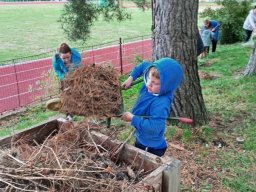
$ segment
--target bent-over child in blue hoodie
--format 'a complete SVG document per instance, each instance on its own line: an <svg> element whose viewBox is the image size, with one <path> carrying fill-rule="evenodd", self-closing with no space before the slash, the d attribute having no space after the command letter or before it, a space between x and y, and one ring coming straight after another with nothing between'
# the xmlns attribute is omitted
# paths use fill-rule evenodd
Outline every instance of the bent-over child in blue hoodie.
<svg viewBox="0 0 256 192"><path fill-rule="evenodd" d="M52 63L53 68L55 73L60 80L63 81L66 74L72 71L81 66L81 56L79 52L74 48L70 48L66 43L62 43L58 49L58 53L53 56Z"/></svg>
<svg viewBox="0 0 256 192"><path fill-rule="evenodd" d="M182 67L176 60L169 58L162 58L152 63L144 61L134 68L129 77L122 85L126 89L130 87L132 82L142 75L144 79L144 83L140 91L139 96L131 112L125 112L122 116L122 120L127 122L131 122L131 124L135 129L135 137L136 135L135 147L145 150L158 156L163 156L167 148L167 144L164 136L166 124L166 121L170 113L170 109L173 101L174 96L174 92L181 83L183 75Z"/></svg>

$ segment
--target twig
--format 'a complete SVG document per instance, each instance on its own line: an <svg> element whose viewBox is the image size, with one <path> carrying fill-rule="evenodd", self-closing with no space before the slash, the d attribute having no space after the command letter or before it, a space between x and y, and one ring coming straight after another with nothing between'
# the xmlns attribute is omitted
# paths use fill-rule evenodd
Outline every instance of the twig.
<svg viewBox="0 0 256 192"><path fill-rule="evenodd" d="M0 181L8 185L9 186L10 186L18 190L30 192L34 192L34 190L27 190L17 187L14 185L4 180L3 181L0 177Z"/></svg>
<svg viewBox="0 0 256 192"><path fill-rule="evenodd" d="M88 134L94 145L98 153L100 154L100 150L99 150L97 145L94 141L92 137L89 129L89 124L87 128L88 128Z"/></svg>
<svg viewBox="0 0 256 192"><path fill-rule="evenodd" d="M42 177L30 176L25 177L27 176L22 176L14 175L6 173L1 173L0 171L0 175L7 176L13 178L15 178L23 180L51 180L55 181L53 180L65 181L69 181L71 179L81 181L86 181L95 183L100 184L107 186L108 184L109 183L105 183L98 181L99 180L101 179L96 180L98 179L95 179L95 180L84 178L79 178L77 175L76 177L72 176L56 176L46 177L47 176Z"/></svg>
<svg viewBox="0 0 256 192"><path fill-rule="evenodd" d="M100 170L85 171L87 170L77 169L62 169L46 168L34 168L33 171L57 171L70 172L74 171L84 173L100 173L105 172L105 168L97 167L93 166L93 167L91 166L87 166L92 168L94 169L98 169ZM8 168L8 169L12 171L13 170L15 170L15 173L24 173L30 171L31 171L31 169L25 170L14 169ZM2 174L1 172L0 174Z"/></svg>
<svg viewBox="0 0 256 192"><path fill-rule="evenodd" d="M49 147L45 145L45 147L51 150L54 155L59 166L61 170L63 169L60 163L58 158L57 157L57 156L52 148Z"/></svg>
<svg viewBox="0 0 256 192"><path fill-rule="evenodd" d="M41 146L41 147L37 153L35 155L32 153L30 157L33 159L28 159L28 161L33 161L36 157L36 156L40 154L41 150L42 150L44 145L48 140L51 135L55 132L55 130L51 132L44 141L42 145ZM32 156L33 154L33 158Z"/></svg>
<svg viewBox="0 0 256 192"><path fill-rule="evenodd" d="M172 147L179 150L183 151L184 149L185 148L177 144L174 144L170 142L168 144Z"/></svg>
<svg viewBox="0 0 256 192"><path fill-rule="evenodd" d="M23 165L25 165L27 164L22 161L16 158L9 154L6 155L8 156L19 163Z"/></svg>
<svg viewBox="0 0 256 192"><path fill-rule="evenodd" d="M112 157L118 154L122 148L123 148L126 143L127 145L127 142L131 139L135 132L135 130L134 128L127 138L120 146L120 147L116 149L116 151L110 156Z"/></svg>

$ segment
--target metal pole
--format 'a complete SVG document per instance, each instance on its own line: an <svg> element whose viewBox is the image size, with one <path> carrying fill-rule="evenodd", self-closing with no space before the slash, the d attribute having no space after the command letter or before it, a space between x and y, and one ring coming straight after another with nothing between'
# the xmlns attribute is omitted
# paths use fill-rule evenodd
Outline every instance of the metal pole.
<svg viewBox="0 0 256 192"><path fill-rule="evenodd" d="M144 60L144 39L142 35L142 50L141 59Z"/></svg>
<svg viewBox="0 0 256 192"><path fill-rule="evenodd" d="M151 0L151 7L152 21L152 28L151 26L152 33L155 28L155 23L154 10L154 3L155 5L154 0Z"/></svg>
<svg viewBox="0 0 256 192"><path fill-rule="evenodd" d="M95 64L94 51L93 45L91 49L93 58L93 64Z"/></svg>
<svg viewBox="0 0 256 192"><path fill-rule="evenodd" d="M110 128L111 126L111 117L108 117L106 120L107 128Z"/></svg>
<svg viewBox="0 0 256 192"><path fill-rule="evenodd" d="M15 74L16 84L17 88L18 100L18 105L20 108L20 92L19 88L18 79L17 75L16 66L14 62L14 59L13 62Z"/></svg>
<svg viewBox="0 0 256 192"><path fill-rule="evenodd" d="M122 51L122 39L120 36L119 41L119 55L120 63L121 71L120 71L122 75L123 73L123 64Z"/></svg>

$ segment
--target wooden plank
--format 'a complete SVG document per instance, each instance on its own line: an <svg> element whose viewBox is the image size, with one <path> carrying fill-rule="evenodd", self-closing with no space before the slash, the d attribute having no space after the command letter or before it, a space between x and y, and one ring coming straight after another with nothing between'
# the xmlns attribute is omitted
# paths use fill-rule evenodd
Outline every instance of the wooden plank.
<svg viewBox="0 0 256 192"><path fill-rule="evenodd" d="M132 164L136 169L153 170L162 165L162 160L159 161L160 158L156 156L153 154L146 152L145 151L130 145L125 145L123 149L120 151L120 155L119 156L120 160L130 165ZM107 136L97 132L93 131L92 132L93 137L94 141L98 144L101 144L103 141L103 147L107 147L105 148L109 150L116 148L122 144L122 142L115 140L110 140Z"/></svg>
<svg viewBox="0 0 256 192"><path fill-rule="evenodd" d="M148 171L149 170L153 170L162 165L160 164L162 163L158 163L160 158L150 153L130 145L125 145L123 149L120 154L121 159L125 162L129 164L131 164L138 169L143 169Z"/></svg>
<svg viewBox="0 0 256 192"><path fill-rule="evenodd" d="M156 192L161 192L163 191L162 186L162 178L164 167L162 164L161 166L156 169L156 170L152 172L144 178L141 182L152 186Z"/></svg>
<svg viewBox="0 0 256 192"><path fill-rule="evenodd" d="M162 184L163 192L175 192L179 191L180 177L180 161L176 159L172 159L174 160L170 163L165 165L165 169L163 171L163 179Z"/></svg>
<svg viewBox="0 0 256 192"><path fill-rule="evenodd" d="M12 144L18 141L19 139L24 138L29 138L29 139L32 143L33 141L34 140L39 143L39 144L43 142L46 137L59 128L57 119L53 119L55 120L48 120L41 124L30 128L24 131L24 130L17 133L11 136L8 136L0 139L0 147L3 148L10 148Z"/></svg>

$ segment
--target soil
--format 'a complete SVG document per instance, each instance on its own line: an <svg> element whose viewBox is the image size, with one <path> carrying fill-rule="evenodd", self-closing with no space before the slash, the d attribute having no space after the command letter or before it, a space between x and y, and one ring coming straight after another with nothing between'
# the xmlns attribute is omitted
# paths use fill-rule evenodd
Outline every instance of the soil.
<svg viewBox="0 0 256 192"><path fill-rule="evenodd" d="M218 151L223 150L221 151L229 150L229 148L234 146L235 144L236 135L233 134L233 128L243 120L242 116L233 119L228 122L224 122L219 114L215 114L210 117L209 125L214 131L214 137L211 141L207 141L200 136L200 129L194 128L193 131L193 135L195 142L185 146L178 138L180 138L179 133L176 134L170 144L175 144L174 147L169 147L166 153L171 156L175 157L181 161L181 183L185 191L191 189L194 191L201 191L206 183L213 186L210 191L224 191L228 191L223 188L221 181L220 174L219 174L222 170L221 166L216 166L219 159L218 155ZM225 139L222 137L225 132Z"/></svg>
<svg viewBox="0 0 256 192"><path fill-rule="evenodd" d="M0 117L0 129L1 129L14 126L19 120L20 116L18 113L12 113L14 114L10 114L6 116L2 117Z"/></svg>

